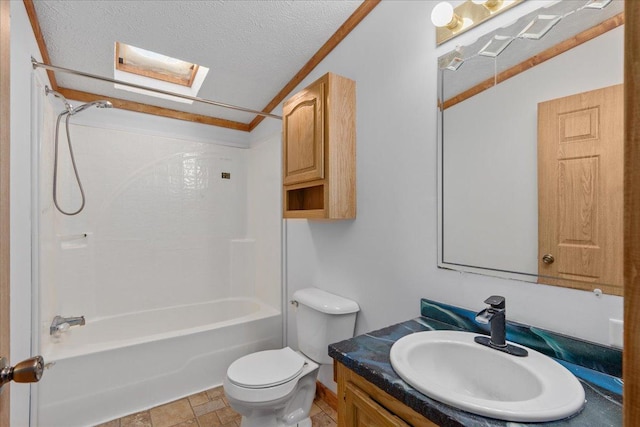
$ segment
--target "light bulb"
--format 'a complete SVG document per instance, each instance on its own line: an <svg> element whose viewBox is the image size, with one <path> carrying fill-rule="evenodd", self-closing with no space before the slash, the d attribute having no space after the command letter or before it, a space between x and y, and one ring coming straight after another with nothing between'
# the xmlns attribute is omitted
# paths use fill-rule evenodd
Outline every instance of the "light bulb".
<svg viewBox="0 0 640 427"><path fill-rule="evenodd" d="M461 21L460 17L454 13L453 7L450 3L446 2L441 2L436 5L432 11L431 16L431 20L433 24L437 27L446 27L452 29L456 28Z"/></svg>

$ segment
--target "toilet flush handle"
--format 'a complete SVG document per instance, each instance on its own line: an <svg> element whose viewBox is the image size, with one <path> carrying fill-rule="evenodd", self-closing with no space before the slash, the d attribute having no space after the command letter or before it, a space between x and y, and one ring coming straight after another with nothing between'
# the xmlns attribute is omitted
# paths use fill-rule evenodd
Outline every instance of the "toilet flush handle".
<svg viewBox="0 0 640 427"><path fill-rule="evenodd" d="M290 303L292 305L297 308L299 303L297 303L299 302L295 300L291 300Z"/></svg>

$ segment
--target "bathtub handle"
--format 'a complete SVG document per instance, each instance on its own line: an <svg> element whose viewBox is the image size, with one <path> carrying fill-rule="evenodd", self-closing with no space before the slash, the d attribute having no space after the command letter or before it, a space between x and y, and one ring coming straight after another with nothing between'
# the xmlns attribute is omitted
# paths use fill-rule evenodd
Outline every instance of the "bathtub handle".
<svg viewBox="0 0 640 427"><path fill-rule="evenodd" d="M28 383L37 382L41 379L44 369L44 361L42 356L36 356L18 363L14 368L10 366L7 359L3 357L0 360L0 393L3 386L12 381L20 383Z"/></svg>
<svg viewBox="0 0 640 427"><path fill-rule="evenodd" d="M84 326L86 323L84 316L72 317L63 317L57 314L54 318L50 326L50 335L55 337L59 337L62 333L68 331L71 326Z"/></svg>

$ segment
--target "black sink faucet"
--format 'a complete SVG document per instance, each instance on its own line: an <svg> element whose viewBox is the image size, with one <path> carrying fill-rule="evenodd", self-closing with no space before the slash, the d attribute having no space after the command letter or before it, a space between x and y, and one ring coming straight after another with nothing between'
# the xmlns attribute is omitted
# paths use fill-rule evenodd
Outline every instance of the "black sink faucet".
<svg viewBox="0 0 640 427"><path fill-rule="evenodd" d="M506 343L506 323L505 306L506 308L505 298L501 296L491 296L483 302L490 306L479 312L476 316L475 320L479 323L486 324L490 324L491 335L490 338L483 336L477 336L474 338L475 342L503 352L517 356L523 357L529 355L526 349Z"/></svg>

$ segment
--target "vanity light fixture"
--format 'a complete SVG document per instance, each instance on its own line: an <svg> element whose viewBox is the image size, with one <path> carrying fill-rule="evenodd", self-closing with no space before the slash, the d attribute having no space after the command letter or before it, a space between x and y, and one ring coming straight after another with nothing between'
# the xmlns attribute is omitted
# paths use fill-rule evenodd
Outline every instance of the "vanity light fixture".
<svg viewBox="0 0 640 427"><path fill-rule="evenodd" d="M486 20L524 1L525 0L467 0L454 8L449 2L441 2L435 5L431 14L431 20L436 29L436 43L439 45L452 38L480 24Z"/></svg>

